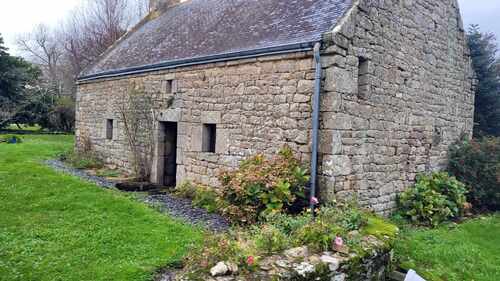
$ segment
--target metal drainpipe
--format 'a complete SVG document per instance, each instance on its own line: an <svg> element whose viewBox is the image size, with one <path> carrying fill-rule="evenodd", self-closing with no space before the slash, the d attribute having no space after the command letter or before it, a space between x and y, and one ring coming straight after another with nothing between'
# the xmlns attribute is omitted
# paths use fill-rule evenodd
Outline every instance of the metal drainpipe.
<svg viewBox="0 0 500 281"><path fill-rule="evenodd" d="M317 187L318 146L319 142L319 126L320 104L320 98L321 84L322 74L321 57L320 53L321 43L317 42L314 46L315 76L315 85L313 99L313 119L312 142L311 171L310 201L310 207L313 218L314 216L315 204L311 198L316 197Z"/></svg>

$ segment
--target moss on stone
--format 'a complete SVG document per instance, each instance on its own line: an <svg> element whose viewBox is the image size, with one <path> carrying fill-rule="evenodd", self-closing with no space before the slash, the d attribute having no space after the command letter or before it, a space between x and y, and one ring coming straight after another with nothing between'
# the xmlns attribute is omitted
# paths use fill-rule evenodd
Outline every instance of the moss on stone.
<svg viewBox="0 0 500 281"><path fill-rule="evenodd" d="M380 239L386 240L387 238L394 239L397 235L399 231L398 227L395 225L390 223L383 219L379 217L373 216L369 216L367 224L362 230L363 235L372 235Z"/></svg>

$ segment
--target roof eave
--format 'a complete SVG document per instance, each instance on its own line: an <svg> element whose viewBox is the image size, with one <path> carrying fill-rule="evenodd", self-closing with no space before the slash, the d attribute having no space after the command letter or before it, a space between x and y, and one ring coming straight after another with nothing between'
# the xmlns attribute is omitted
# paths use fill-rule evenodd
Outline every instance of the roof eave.
<svg viewBox="0 0 500 281"><path fill-rule="evenodd" d="M270 47L258 49L249 50L227 53L206 56L177 60L166 61L160 63L114 70L96 73L94 74L82 76L77 79L78 84L84 83L100 79L114 78L131 75L136 75L151 72L170 69L174 68L183 67L206 64L220 62L251 58L274 55L286 54L290 53L307 51L311 51L318 40Z"/></svg>

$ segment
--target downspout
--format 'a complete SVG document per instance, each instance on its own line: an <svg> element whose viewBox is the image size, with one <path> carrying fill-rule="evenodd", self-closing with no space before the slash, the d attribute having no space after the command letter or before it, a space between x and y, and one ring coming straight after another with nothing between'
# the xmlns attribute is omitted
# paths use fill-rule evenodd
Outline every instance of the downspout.
<svg viewBox="0 0 500 281"><path fill-rule="evenodd" d="M321 43L319 42L314 45L314 46L315 76L315 82L313 98L313 113L312 144L311 167L310 195L310 207L313 218L315 215L315 205L317 204L316 200L317 186L318 149L319 143L319 127L320 105L320 98L321 86L322 74L321 57L320 53Z"/></svg>

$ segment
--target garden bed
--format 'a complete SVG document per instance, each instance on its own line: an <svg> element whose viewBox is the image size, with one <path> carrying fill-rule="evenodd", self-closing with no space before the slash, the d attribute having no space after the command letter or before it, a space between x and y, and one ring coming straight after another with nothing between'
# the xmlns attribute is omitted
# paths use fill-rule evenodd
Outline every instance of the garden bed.
<svg viewBox="0 0 500 281"><path fill-rule="evenodd" d="M191 253L186 260L186 267L178 272L174 280L215 280L219 281L242 280L281 280L298 281L319 280L329 281L362 280L384 281L391 268L392 252L393 241L398 231L396 227L377 217L364 213L367 219L366 224L348 232L341 222L335 226L333 220L329 221L324 215L333 215L329 209L315 221L305 221L304 217L279 219L271 223L264 223L256 227L236 230L227 234L212 238L207 242L203 251ZM285 230L280 229L285 221L291 222L288 226L295 225L288 235ZM325 227L322 231L317 229L321 225ZM338 234L331 235L333 228Z"/></svg>

